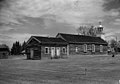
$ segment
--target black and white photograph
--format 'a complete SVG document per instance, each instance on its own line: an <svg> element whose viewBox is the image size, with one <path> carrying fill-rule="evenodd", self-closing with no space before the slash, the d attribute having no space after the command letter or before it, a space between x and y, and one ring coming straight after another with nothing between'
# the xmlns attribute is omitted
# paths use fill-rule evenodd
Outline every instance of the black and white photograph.
<svg viewBox="0 0 120 84"><path fill-rule="evenodd" d="M120 0L0 0L0 84L120 84Z"/></svg>

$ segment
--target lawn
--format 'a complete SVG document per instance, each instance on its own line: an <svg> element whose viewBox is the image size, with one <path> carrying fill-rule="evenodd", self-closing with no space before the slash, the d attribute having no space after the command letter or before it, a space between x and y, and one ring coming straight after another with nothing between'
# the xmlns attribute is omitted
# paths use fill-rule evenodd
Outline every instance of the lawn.
<svg viewBox="0 0 120 84"><path fill-rule="evenodd" d="M50 60L52 59L34 60L26 60L25 57L21 56L15 56L11 57L8 59L0 59L0 84L120 84L120 83L117 82L120 80L120 55L117 55L117 56L113 58L110 56L106 55L102 56L94 55L95 56L89 55L90 56L86 55L87 56L69 56L68 58L62 59L56 59Z"/></svg>

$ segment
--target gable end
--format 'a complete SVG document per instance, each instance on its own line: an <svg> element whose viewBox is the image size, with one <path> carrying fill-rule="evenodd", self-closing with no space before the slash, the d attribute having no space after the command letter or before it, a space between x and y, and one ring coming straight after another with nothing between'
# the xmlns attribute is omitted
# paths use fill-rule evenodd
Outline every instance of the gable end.
<svg viewBox="0 0 120 84"><path fill-rule="evenodd" d="M36 42L41 43L41 41L40 41L33 36L32 35L28 41L27 41L26 45L27 45L33 40L38 41Z"/></svg>

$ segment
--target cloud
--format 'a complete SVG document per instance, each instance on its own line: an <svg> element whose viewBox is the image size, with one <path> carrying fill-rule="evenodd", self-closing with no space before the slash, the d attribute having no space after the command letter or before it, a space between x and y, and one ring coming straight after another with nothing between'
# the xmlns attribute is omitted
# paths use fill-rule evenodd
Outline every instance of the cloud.
<svg viewBox="0 0 120 84"><path fill-rule="evenodd" d="M116 17L120 15L120 13L118 9L110 9L112 10L108 11L106 15L109 16Z"/></svg>
<svg viewBox="0 0 120 84"><path fill-rule="evenodd" d="M119 24L119 20L120 10L120 5L112 0L3 0L3 1L0 5L0 27L2 26L4 27L0 29L0 33L3 32L2 34L5 32L6 35L12 37L10 40L12 42L17 40L24 41L24 40L30 38L28 37L36 33L38 34L36 35L46 35L46 33L52 35L54 35L59 32L66 32L71 33L76 32L75 29L76 28L81 25L95 24L99 21L101 20L106 23L102 23L104 24L112 22L113 25L113 23L118 25ZM106 30L112 28L111 25L107 25L107 26ZM116 29L112 29L111 35L112 34L116 32ZM108 33L107 36L109 33L108 31Z"/></svg>
<svg viewBox="0 0 120 84"><path fill-rule="evenodd" d="M104 0L8 0L9 8L8 7L4 7L2 10L2 15L1 13L2 18L2 22L5 23L9 23L9 22L18 24L21 23L17 20L19 19L23 19L24 22L25 21L27 20L24 20L24 17L31 17L36 18L43 17L45 15L49 15L46 17L51 19L51 14L52 15L56 17L52 17L52 19L57 20L55 21L65 22L74 25L78 25L82 23L93 23L97 21L103 17L104 15L103 8L102 6L104 2ZM50 14L50 18L49 16Z"/></svg>
<svg viewBox="0 0 120 84"><path fill-rule="evenodd" d="M120 25L120 19L116 19L113 23L115 25Z"/></svg>
<svg viewBox="0 0 120 84"><path fill-rule="evenodd" d="M28 40L31 36L49 36L46 34L36 34L22 33L16 33L12 34L0 34L0 44L6 44L4 43L9 44L7 45L11 47L14 42L19 41L20 43L24 43L23 42Z"/></svg>
<svg viewBox="0 0 120 84"><path fill-rule="evenodd" d="M104 5L103 4L104 8L105 11L110 11L112 9L119 9L120 7L120 0L105 0Z"/></svg>

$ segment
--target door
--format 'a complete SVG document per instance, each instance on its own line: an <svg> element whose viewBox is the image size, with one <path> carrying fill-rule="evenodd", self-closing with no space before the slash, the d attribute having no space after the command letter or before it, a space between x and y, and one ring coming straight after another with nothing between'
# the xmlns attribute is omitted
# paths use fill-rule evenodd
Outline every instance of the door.
<svg viewBox="0 0 120 84"><path fill-rule="evenodd" d="M59 58L60 55L60 47L57 47L56 49L56 53Z"/></svg>
<svg viewBox="0 0 120 84"><path fill-rule="evenodd" d="M32 60L34 53L34 51L31 47L30 52L30 57Z"/></svg>
<svg viewBox="0 0 120 84"><path fill-rule="evenodd" d="M51 47L51 57L54 57L55 55L55 47Z"/></svg>
<svg viewBox="0 0 120 84"><path fill-rule="evenodd" d="M41 52L38 50L34 50L34 59L41 59Z"/></svg>

